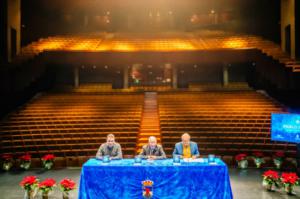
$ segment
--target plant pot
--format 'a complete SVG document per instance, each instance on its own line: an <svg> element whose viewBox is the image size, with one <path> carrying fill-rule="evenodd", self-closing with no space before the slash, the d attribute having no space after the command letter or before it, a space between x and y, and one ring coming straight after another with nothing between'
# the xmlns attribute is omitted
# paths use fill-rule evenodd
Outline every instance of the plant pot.
<svg viewBox="0 0 300 199"><path fill-rule="evenodd" d="M273 183L269 183L266 181L264 179L262 184L264 188L268 191L273 191Z"/></svg>
<svg viewBox="0 0 300 199"><path fill-rule="evenodd" d="M238 168L244 169L248 168L248 160L242 160L238 162Z"/></svg>
<svg viewBox="0 0 300 199"><path fill-rule="evenodd" d="M4 162L2 166L3 170L8 171L12 168L13 164L12 162Z"/></svg>
<svg viewBox="0 0 300 199"><path fill-rule="evenodd" d="M256 162L255 165L256 163L256 168L261 168L261 164L263 163L259 162Z"/></svg>
<svg viewBox="0 0 300 199"><path fill-rule="evenodd" d="M43 165L45 169L49 170L53 167L54 163L52 161L50 162L43 162Z"/></svg>
<svg viewBox="0 0 300 199"><path fill-rule="evenodd" d="M31 161L27 161L22 163L21 163L20 167L24 169L24 170L28 170L29 169L31 165Z"/></svg>
<svg viewBox="0 0 300 199"><path fill-rule="evenodd" d="M25 195L24 199L33 199L34 191L32 190L27 190L26 192L25 190Z"/></svg>
<svg viewBox="0 0 300 199"><path fill-rule="evenodd" d="M42 199L48 199L48 193L43 193L42 195Z"/></svg>
<svg viewBox="0 0 300 199"><path fill-rule="evenodd" d="M69 199L69 192L63 192L63 199Z"/></svg>
<svg viewBox="0 0 300 199"><path fill-rule="evenodd" d="M289 195L294 195L293 189L294 191L294 185L285 185L285 192Z"/></svg>
<svg viewBox="0 0 300 199"><path fill-rule="evenodd" d="M273 162L275 166L277 169L281 169L282 164L282 160L277 159L273 159Z"/></svg>
<svg viewBox="0 0 300 199"><path fill-rule="evenodd" d="M261 167L264 162L264 160L259 158L256 158L255 157L254 162L256 166L256 168L261 168Z"/></svg>

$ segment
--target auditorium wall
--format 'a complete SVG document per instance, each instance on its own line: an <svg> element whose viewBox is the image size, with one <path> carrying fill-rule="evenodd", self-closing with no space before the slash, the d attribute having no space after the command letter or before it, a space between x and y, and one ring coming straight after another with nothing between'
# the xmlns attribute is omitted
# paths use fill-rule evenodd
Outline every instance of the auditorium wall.
<svg viewBox="0 0 300 199"><path fill-rule="evenodd" d="M291 58L295 58L296 57L295 44L295 36L296 38L295 31L295 0L281 0L281 46L283 50L287 52L290 51ZM290 26L290 35L287 35L287 29L289 29L288 26ZM285 43L287 42L285 41L290 40L290 44ZM290 50L286 48L290 46Z"/></svg>
<svg viewBox="0 0 300 199"><path fill-rule="evenodd" d="M21 42L21 4L20 0L2 0L0 3L0 62L4 63L11 62L12 58L17 54L20 52Z"/></svg>
<svg viewBox="0 0 300 199"><path fill-rule="evenodd" d="M16 65L9 67L5 67L0 69L0 91L1 95L0 102L0 117L3 116L10 111L26 102L36 94L42 91L48 90L52 85L52 78L51 71L48 70L45 64L38 59L20 65Z"/></svg>
<svg viewBox="0 0 300 199"><path fill-rule="evenodd" d="M229 83L236 82L244 82L248 81L250 64L246 62L247 63L237 63L233 64L225 63L203 64L197 64L193 65L185 66L182 65L178 67L178 84L179 88L183 88L188 87L189 82L190 83L200 83L207 84L211 83L216 84L222 84L223 82L223 75L224 65L227 65L228 69L228 71Z"/></svg>
<svg viewBox="0 0 300 199"><path fill-rule="evenodd" d="M0 64L3 63L7 62L7 33L6 29L7 25L7 2L6 0L2 0L1 2L0 0Z"/></svg>
<svg viewBox="0 0 300 199"><path fill-rule="evenodd" d="M8 20L7 27L7 43L8 57L8 61L11 62L14 56L20 52L21 46L21 0L8 0L8 13L7 22Z"/></svg>
<svg viewBox="0 0 300 199"><path fill-rule="evenodd" d="M280 16L279 1L269 0L246 0L242 1L230 0L218 1L220 0L198 0L176 1L171 0L157 1L146 1L132 0L116 1L72 0L58 1L50 0L46 1L26 0L26 4L22 5L23 11L22 16L25 27L22 31L24 45L39 38L67 33L72 34L84 32L90 32L111 31L115 32L122 31L149 32L154 31L190 31L198 29L224 29L230 31L243 32L261 35L274 41L279 42L280 38L280 29L279 24ZM35 15L32 15L32 7L36 8ZM266 13L267 8L268 16Z"/></svg>
<svg viewBox="0 0 300 199"><path fill-rule="evenodd" d="M222 84L223 80L223 67L224 63L217 63L213 64L177 65L178 83L179 88L187 88L189 83L215 83ZM107 65L95 66L83 65L79 67L79 84L96 83L112 83L113 88L123 88L123 75L124 71L121 66L105 66ZM55 84L60 85L67 85L71 86L74 85L74 66L69 65L69 66L58 65L54 66L50 66L55 69ZM237 64L230 64L228 71L229 73L229 82L244 82L248 81L249 71L249 63L239 63Z"/></svg>
<svg viewBox="0 0 300 199"><path fill-rule="evenodd" d="M123 72L122 67L101 65L102 66L90 65L83 65L79 66L69 65L68 66L64 65L52 65L48 67L52 68L55 72L55 84L58 85L66 85L73 86L74 84L74 68L78 66L79 72L79 85L81 84L96 83L111 83L114 89L115 88L122 88L123 86Z"/></svg>
<svg viewBox="0 0 300 199"><path fill-rule="evenodd" d="M295 32L296 30L295 35L297 35L295 39L296 39L296 55L297 59L300 59L300 1L295 1Z"/></svg>

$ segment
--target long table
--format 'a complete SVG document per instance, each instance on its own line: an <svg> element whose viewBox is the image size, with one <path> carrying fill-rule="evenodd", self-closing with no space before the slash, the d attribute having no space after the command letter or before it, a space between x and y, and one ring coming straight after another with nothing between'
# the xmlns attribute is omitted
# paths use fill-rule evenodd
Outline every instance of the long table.
<svg viewBox="0 0 300 199"><path fill-rule="evenodd" d="M153 199L229 199L233 198L230 183L227 166L224 162L218 159L213 163L208 163L207 159L200 159L195 162L186 162L182 161L179 165L174 165L172 159L158 160L151 162L144 160L141 165L135 165L133 159L114 160L109 163L104 163L100 160L90 159L83 166L81 173L79 192L79 199L138 199L143 198L142 182L146 180L153 180Z"/></svg>

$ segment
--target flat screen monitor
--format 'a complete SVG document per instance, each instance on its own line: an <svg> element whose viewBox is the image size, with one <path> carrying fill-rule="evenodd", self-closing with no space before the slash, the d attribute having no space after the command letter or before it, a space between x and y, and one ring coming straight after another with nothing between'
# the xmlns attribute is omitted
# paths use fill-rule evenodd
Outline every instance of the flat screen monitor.
<svg viewBox="0 0 300 199"><path fill-rule="evenodd" d="M271 140L276 141L280 141L296 143L300 143L300 114L291 114L273 113L271 116Z"/></svg>

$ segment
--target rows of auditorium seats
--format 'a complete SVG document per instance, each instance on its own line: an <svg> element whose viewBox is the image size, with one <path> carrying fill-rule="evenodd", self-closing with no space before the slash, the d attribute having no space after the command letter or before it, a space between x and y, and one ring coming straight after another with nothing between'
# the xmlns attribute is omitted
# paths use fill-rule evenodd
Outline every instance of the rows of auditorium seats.
<svg viewBox="0 0 300 199"><path fill-rule="evenodd" d="M74 92L66 94L51 93L42 95L32 100L9 115L1 123L1 132L2 134L1 149L3 153L11 153L18 155L29 153L38 158L48 153L52 153L58 157L77 157L82 156L87 157L94 156L101 143L105 142L106 134L113 133L116 137L116 141L121 144L125 155L134 155L136 143L141 118L143 102L143 95L134 93L110 94L83 94Z"/></svg>
<svg viewBox="0 0 300 199"><path fill-rule="evenodd" d="M51 37L43 38L26 46L21 49L21 53L17 57L15 61L18 63L22 63L22 61L24 61L34 57L40 53L44 51L84 51L96 50L99 48L102 41L105 36L105 33L100 33L96 34L77 35L63 36L55 36Z"/></svg>
<svg viewBox="0 0 300 199"><path fill-rule="evenodd" d="M153 35L142 34L111 34L103 33L88 35L90 34L75 36L57 36L45 38L31 44L22 48L20 56L17 57L18 61L26 60L26 59L31 58L43 51L83 51L87 52L108 51L142 51L149 50L159 51L194 50L236 49L253 48L260 49L262 52L278 61L292 71L296 72L300 72L300 63L290 58L290 56L282 51L279 45L258 36L233 33L231 32L205 30L200 31L196 31L192 34L178 33L151 34Z"/></svg>
<svg viewBox="0 0 300 199"><path fill-rule="evenodd" d="M234 90L241 91L248 90L252 90L252 88L250 88L247 82L231 82L226 85L225 85L218 83L189 83L189 87L188 85L189 90L194 91L215 91L222 90L220 91L229 90Z"/></svg>
<svg viewBox="0 0 300 199"><path fill-rule="evenodd" d="M203 31L198 31L194 33L194 34L197 39L198 48L203 49L220 49L227 48L236 49L251 48L255 48L261 50L262 52L276 60L277 60L287 68L294 72L300 72L300 62L290 58L290 55L282 51L280 45L273 42L265 39L259 36L240 34L229 32L220 31L202 30Z"/></svg>
<svg viewBox="0 0 300 199"><path fill-rule="evenodd" d="M216 91L214 92L178 92L160 93L158 96L161 131L162 135L162 142L167 154L171 154L174 147L175 143L180 141L180 136L186 132L191 134L192 140L198 143L201 153L204 155L212 153L222 156L233 156L242 152L250 154L255 151L262 151L269 155L278 150L285 150L288 156L292 157L295 152L295 145L284 143L278 143L270 141L270 121L272 112L285 112L285 108L265 95L254 91Z"/></svg>

